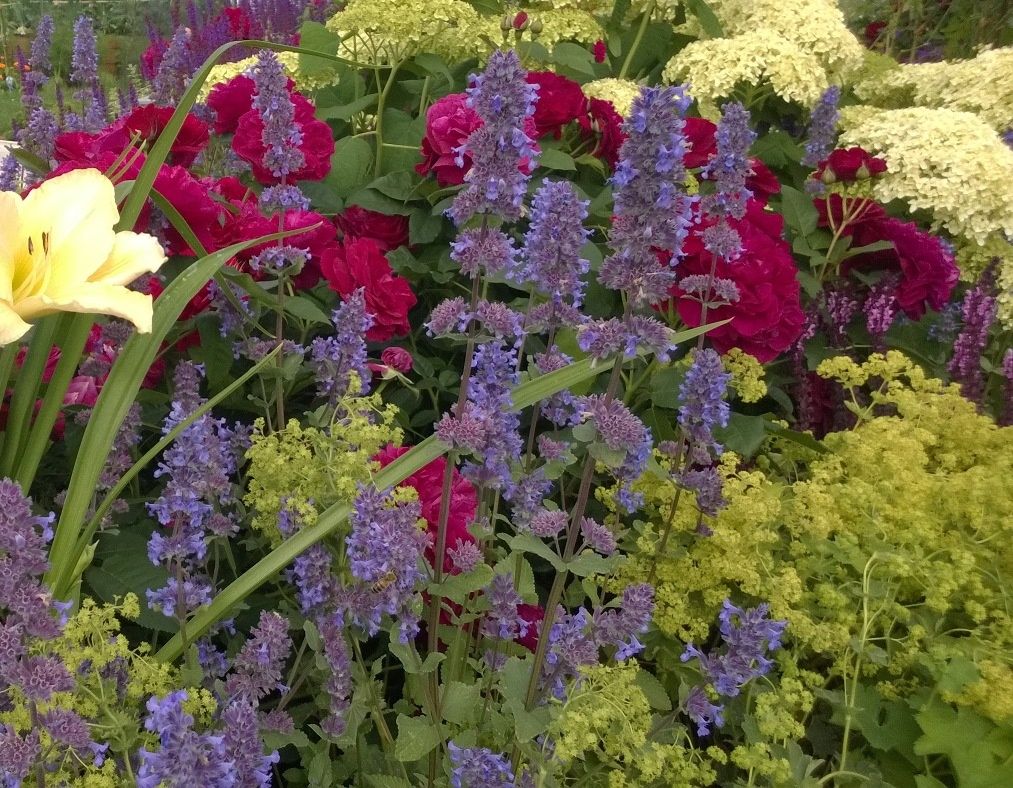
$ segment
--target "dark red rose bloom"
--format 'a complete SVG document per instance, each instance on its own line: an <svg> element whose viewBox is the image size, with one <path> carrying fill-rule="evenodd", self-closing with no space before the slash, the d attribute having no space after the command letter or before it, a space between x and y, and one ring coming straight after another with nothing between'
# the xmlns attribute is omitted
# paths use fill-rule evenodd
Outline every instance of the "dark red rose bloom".
<svg viewBox="0 0 1013 788"><path fill-rule="evenodd" d="M886 21L879 20L868 24L864 30L864 37L867 45L871 45L875 43L887 25Z"/></svg>
<svg viewBox="0 0 1013 788"><path fill-rule="evenodd" d="M446 462L445 458L439 457L405 479L400 485L412 487L417 491L422 509L422 517L426 520L430 543L426 550L426 558L432 566L435 556L435 545L439 523L440 506ZM451 491L446 544L447 551L457 546L458 542L474 543L475 539L467 529L477 514L478 502L476 491L472 483L462 476L456 468L452 471ZM389 445L373 458L385 467L408 451L410 447L396 447ZM455 573L452 560L446 554L444 564L444 572Z"/></svg>
<svg viewBox="0 0 1013 788"><path fill-rule="evenodd" d="M834 150L827 159L819 164L815 177L826 182L851 182L865 178L873 177L886 171L887 167L885 160L873 156L860 147ZM830 175L825 175L829 169Z"/></svg>
<svg viewBox="0 0 1013 788"><path fill-rule="evenodd" d="M861 254L847 259L840 268L844 274L853 269L893 272L900 275L896 292L897 303L908 317L919 320L928 308L938 311L946 304L958 280L959 272L952 254L939 238L921 230L914 223L889 217L879 204L867 200L842 233L851 238L851 248L857 248L883 241L892 242L893 248ZM820 199L813 201L820 213L820 225L830 227L828 211L833 217L835 226L839 226L843 216L843 204L840 195L831 194L828 200ZM849 206L849 217L856 214L854 207Z"/></svg>
<svg viewBox="0 0 1013 788"><path fill-rule="evenodd" d="M518 617L527 624L524 634L516 638L515 642L533 652L537 649L539 632L544 616L544 610L541 606L522 603L517 606Z"/></svg>
<svg viewBox="0 0 1013 788"><path fill-rule="evenodd" d="M753 158L750 163L752 174L746 179L747 187L753 192L753 197L766 204L771 196L778 194L781 190L781 185L776 176L759 158Z"/></svg>
<svg viewBox="0 0 1013 788"><path fill-rule="evenodd" d="M130 136L122 125L114 124L97 133L79 132L67 132L57 135L54 142L54 158L61 163L77 163L80 167L97 166L107 161L111 163L130 146ZM138 151L138 159L143 162L143 154Z"/></svg>
<svg viewBox="0 0 1013 788"><path fill-rule="evenodd" d="M413 367L413 359L411 354L407 349L400 347L393 346L384 349L381 354L381 362L385 365L399 372L404 373L410 372Z"/></svg>
<svg viewBox="0 0 1013 788"><path fill-rule="evenodd" d="M196 236L209 251L217 248L216 241L220 233L220 218L223 212L222 207L213 200L204 184L183 167L163 165L155 177L154 188L161 195L180 213ZM197 250L191 249L175 229L170 226L165 229L165 236L168 242L167 251L170 255L187 255L196 256Z"/></svg>
<svg viewBox="0 0 1013 788"><path fill-rule="evenodd" d="M346 237L342 244L327 248L320 262L320 267L331 288L343 297L348 297L357 289L364 288L366 308L373 315L374 323L365 336L371 341L386 341L395 336L409 333L408 313L416 302L416 298L406 280L394 274L379 245L371 239L358 239Z"/></svg>
<svg viewBox="0 0 1013 788"><path fill-rule="evenodd" d="M537 137L551 134L554 138L559 139L565 126L587 113L587 100L579 84L570 79L552 72L528 72L527 83L539 86L533 116Z"/></svg>
<svg viewBox="0 0 1013 788"><path fill-rule="evenodd" d="M607 50L606 43L602 40L598 39L593 46L592 51L596 63L603 63L607 56Z"/></svg>
<svg viewBox="0 0 1013 788"><path fill-rule="evenodd" d="M192 114L187 114L170 150L170 163L185 167L192 165L197 156L209 143L209 131L207 125ZM173 108L148 105L137 108L115 125L121 124L130 136L138 134L141 142L146 142L149 146L159 137L174 112Z"/></svg>
<svg viewBox="0 0 1013 788"><path fill-rule="evenodd" d="M217 179L205 178L201 181L206 185L210 192L228 202L239 204L257 200L257 196L250 188L237 178L232 176L227 176Z"/></svg>
<svg viewBox="0 0 1013 788"><path fill-rule="evenodd" d="M227 134L234 133L238 127L240 118L252 109L252 99L255 89L254 79L244 75L239 75L226 82L215 85L210 92L206 103L215 113L214 131L218 134Z"/></svg>
<svg viewBox="0 0 1013 788"><path fill-rule="evenodd" d="M471 157L465 152L459 166L456 149L466 142L471 133L482 125L482 120L474 110L467 106L465 92L445 96L433 103L426 112L426 131L419 150L424 160L415 167L417 173L424 176L434 172L439 186L461 185L472 164ZM537 136L534 121L528 117L524 131L534 140ZM534 169L530 162L524 161L520 165L528 172Z"/></svg>
<svg viewBox="0 0 1013 788"><path fill-rule="evenodd" d="M737 285L740 297L736 303L708 310L706 321L712 322L731 318L730 322L711 331L707 336L714 348L723 353L736 346L766 364L790 347L800 335L804 321L797 272L788 244L782 237L783 217L764 209L763 202L753 199L748 202L746 215L740 220L730 220L743 242L743 253L731 263L719 258L715 271L716 277L731 280ZM714 257L704 248L703 231L715 221L706 215L693 229L684 245L685 255L677 267L681 276L710 274ZM685 297L677 285L672 293L679 315L687 325L694 327L702 324L702 310L699 302Z"/></svg>
<svg viewBox="0 0 1013 788"><path fill-rule="evenodd" d="M618 161L619 151L627 136L622 130L623 120L611 102L591 97L588 101L588 110L586 114L577 119L585 138L592 136L597 137L598 143L592 154L607 162L613 169Z"/></svg>
<svg viewBox="0 0 1013 788"><path fill-rule="evenodd" d="M703 118L687 117L684 122L684 134L686 139L688 150L683 159L684 166L690 169L694 169L705 166L716 151L716 125L712 122Z"/></svg>
<svg viewBox="0 0 1013 788"><path fill-rule="evenodd" d="M299 146L304 158L304 165L296 171L288 174L287 179L291 182L303 180L314 181L322 180L329 173L335 146L332 132L327 124L316 119L314 106L305 97L293 92L292 98L295 109L295 124L303 137ZM262 184L276 184L281 180L262 163L267 149L263 141L264 124L257 110L251 110L240 117L238 126L232 140L232 147L236 154L251 165L254 178Z"/></svg>
<svg viewBox="0 0 1013 788"><path fill-rule="evenodd" d="M397 214L389 215L352 205L335 217L334 222L338 229L346 236L371 238L386 252L408 244L408 217Z"/></svg>

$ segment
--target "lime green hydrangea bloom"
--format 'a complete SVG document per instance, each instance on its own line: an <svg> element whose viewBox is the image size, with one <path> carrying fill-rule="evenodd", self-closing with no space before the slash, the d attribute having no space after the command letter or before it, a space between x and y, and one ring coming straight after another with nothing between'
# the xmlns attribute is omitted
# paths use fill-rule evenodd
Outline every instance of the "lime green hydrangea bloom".
<svg viewBox="0 0 1013 788"><path fill-rule="evenodd" d="M890 110L863 107L841 111L842 143L861 146L887 160L888 171L874 180L874 195L882 201L905 199L913 209L931 211L935 226L944 228L952 235L983 244L996 233L1013 234L1013 189L1008 188L1013 179L1013 152L985 122L975 115L948 109L912 108Z"/></svg>
<svg viewBox="0 0 1013 788"><path fill-rule="evenodd" d="M641 92L642 86L630 80L614 78L605 78L586 83L582 87L586 96L611 102L619 114L625 117L629 114L633 101Z"/></svg>
<svg viewBox="0 0 1013 788"><path fill-rule="evenodd" d="M1013 46L983 51L973 59L927 63L894 63L893 67L865 77L855 85L856 95L866 102L886 107L918 106L950 109L976 114L1000 133L1013 127Z"/></svg>
<svg viewBox="0 0 1013 788"><path fill-rule="evenodd" d="M328 29L345 37L337 54L357 62L370 63L397 63L421 51L443 56L449 60L466 58L474 46L473 36L480 19L476 9L461 0L350 0L343 9L330 18L325 25Z"/></svg>
<svg viewBox="0 0 1013 788"><path fill-rule="evenodd" d="M716 0L710 4L722 26L724 37L712 39L705 38L698 21L693 16L681 31L701 37L675 55L664 71L664 78L670 82L689 81L694 95L698 100L714 101L731 95L737 87L767 85L781 98L808 107L813 107L830 84L844 80L863 65L864 49L848 28L836 4L825 0Z"/></svg>

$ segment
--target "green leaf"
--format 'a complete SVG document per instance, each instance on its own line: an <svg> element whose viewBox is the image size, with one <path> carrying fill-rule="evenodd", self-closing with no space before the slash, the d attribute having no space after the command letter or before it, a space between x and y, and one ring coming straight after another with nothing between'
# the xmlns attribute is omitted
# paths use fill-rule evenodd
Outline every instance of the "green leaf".
<svg viewBox="0 0 1013 788"><path fill-rule="evenodd" d="M430 243L438 237L443 227L443 217L439 215L434 215L424 207L413 211L409 219L409 242L414 245L422 245Z"/></svg>
<svg viewBox="0 0 1013 788"><path fill-rule="evenodd" d="M434 76L442 77L448 85L453 85L454 79L445 61L437 55L423 52L416 54L413 58L414 64L420 67Z"/></svg>
<svg viewBox="0 0 1013 788"><path fill-rule="evenodd" d="M591 77L595 76L593 55L586 47L570 42L560 42L554 48L552 54L553 62L579 74Z"/></svg>
<svg viewBox="0 0 1013 788"><path fill-rule="evenodd" d="M751 153L769 166L778 169L783 169L799 161L803 154L802 148L797 144L791 136L781 130L771 130L759 137L751 147Z"/></svg>
<svg viewBox="0 0 1013 788"><path fill-rule="evenodd" d="M783 186L781 194L781 205L786 224L801 235L807 235L816 230L818 223L818 212L814 205L810 196L789 186Z"/></svg>
<svg viewBox="0 0 1013 788"><path fill-rule="evenodd" d="M815 439L812 435L791 430L773 422L765 420L764 427L767 432L782 438L796 443L810 450L820 454L826 454L831 451L820 442Z"/></svg>
<svg viewBox="0 0 1013 788"><path fill-rule="evenodd" d="M661 683L653 674L646 670L642 669L638 671L635 682L644 694L648 702L653 709L664 711L669 711L673 708L671 700L667 692Z"/></svg>
<svg viewBox="0 0 1013 788"><path fill-rule="evenodd" d="M574 160L570 155L560 150L551 148L547 148L542 151L538 161L539 165L548 169L556 170L575 171L576 167Z"/></svg>
<svg viewBox="0 0 1013 788"><path fill-rule="evenodd" d="M284 308L286 312L296 317L313 324L328 325L332 322L330 319L319 306L307 297L298 297L286 299L284 303Z"/></svg>
<svg viewBox="0 0 1013 788"><path fill-rule="evenodd" d="M430 722L427 717L410 717L402 714L397 717L398 736L396 741L394 754L399 761L406 762L416 761L423 757L439 744L440 736L438 728Z"/></svg>
<svg viewBox="0 0 1013 788"><path fill-rule="evenodd" d="M512 550L522 552L528 552L540 556L550 563L558 571L564 571L565 564L560 556L550 547L532 534L522 533L509 538L507 542Z"/></svg>
<svg viewBox="0 0 1013 788"><path fill-rule="evenodd" d="M103 602L111 603L117 598L121 599L128 593L134 593L138 598L141 612L138 621L140 625L157 631L175 633L179 628L175 621L148 607L146 600L146 590L164 587L169 576L164 568L153 564L145 558L150 528L142 533L135 529L104 536L100 543L102 562L85 570L84 578L88 585Z"/></svg>
<svg viewBox="0 0 1013 788"><path fill-rule="evenodd" d="M461 604L465 603L469 595L487 586L493 578L493 570L486 564L480 564L473 571L448 577L445 581L439 584L431 583L429 587L431 593L440 595L456 603Z"/></svg>
<svg viewBox="0 0 1013 788"><path fill-rule="evenodd" d="M393 634L388 649L401 661L406 673L413 675L426 675L435 671L446 655L442 653L435 652L427 654L425 660L421 661L418 654L411 645L401 643Z"/></svg>
<svg viewBox="0 0 1013 788"><path fill-rule="evenodd" d="M373 162L373 148L365 139L357 137L344 137L335 142L335 150L331 160L331 170L324 182L336 196L346 198L360 190L369 180Z"/></svg>
<svg viewBox="0 0 1013 788"><path fill-rule="evenodd" d="M413 788L412 784L403 778L390 775L365 775L365 778L370 788Z"/></svg>
<svg viewBox="0 0 1013 788"><path fill-rule="evenodd" d="M340 36L327 29L323 24L309 20L304 22L299 31L299 40L300 46L307 49L334 55L338 50L341 40ZM332 60L305 53L299 56L299 70L300 74L322 81L338 72L336 65Z"/></svg>
<svg viewBox="0 0 1013 788"><path fill-rule="evenodd" d="M620 556L605 557L586 549L565 564L570 573L578 577L585 577L595 575L608 575L612 573L620 560Z"/></svg>
<svg viewBox="0 0 1013 788"><path fill-rule="evenodd" d="M372 108L376 106L379 96L377 93L371 93L344 104L329 106L318 110L317 115L324 120L335 120L348 121L356 114Z"/></svg>
<svg viewBox="0 0 1013 788"><path fill-rule="evenodd" d="M755 416L732 412L730 416L728 426L715 429L715 436L719 443L747 459L754 456L767 436L766 424L767 420L762 416Z"/></svg>
<svg viewBox="0 0 1013 788"><path fill-rule="evenodd" d="M686 0L686 7L699 21L703 29L709 37L718 38L725 36L721 23L713 11L705 0Z"/></svg>
<svg viewBox="0 0 1013 788"><path fill-rule="evenodd" d="M368 188L375 190L386 196L399 201L405 202L419 196L418 191L419 181L417 177L407 172L402 171L398 172L392 172L377 179L368 184Z"/></svg>
<svg viewBox="0 0 1013 788"><path fill-rule="evenodd" d="M990 736L997 728L992 722L966 707L960 707L956 711L949 705L935 697L915 717L924 734L914 744L915 755L944 754L949 758L957 779L957 784L964 788L1003 788L1013 783L1013 764L1001 761L1001 751L997 753L997 741Z"/></svg>
<svg viewBox="0 0 1013 788"><path fill-rule="evenodd" d="M459 725L473 725L477 720L481 705L481 687L477 684L467 684L457 681L451 681L445 688L442 706L442 712L444 720Z"/></svg>

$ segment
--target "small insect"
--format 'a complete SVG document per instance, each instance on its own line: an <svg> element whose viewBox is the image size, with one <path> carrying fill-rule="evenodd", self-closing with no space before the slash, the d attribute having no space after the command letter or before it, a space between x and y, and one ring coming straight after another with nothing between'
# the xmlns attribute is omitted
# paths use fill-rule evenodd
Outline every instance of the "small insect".
<svg viewBox="0 0 1013 788"><path fill-rule="evenodd" d="M397 579L395 572L390 571L371 584L371 591L375 593L381 593L391 586Z"/></svg>

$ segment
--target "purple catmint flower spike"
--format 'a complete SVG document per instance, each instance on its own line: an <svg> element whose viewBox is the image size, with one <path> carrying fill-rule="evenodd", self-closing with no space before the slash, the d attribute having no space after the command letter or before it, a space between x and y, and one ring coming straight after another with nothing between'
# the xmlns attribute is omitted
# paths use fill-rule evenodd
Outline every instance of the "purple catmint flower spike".
<svg viewBox="0 0 1013 788"><path fill-rule="evenodd" d="M185 28L181 26L176 29L168 46L163 55L152 84L152 97L155 103L162 106L172 106L180 100L186 89L191 74L189 49L191 33Z"/></svg>
<svg viewBox="0 0 1013 788"><path fill-rule="evenodd" d="M366 310L364 290L360 289L351 294L333 313L332 320L336 333L329 337L317 337L310 346L311 365L316 377L318 394L333 405L349 392L350 381L353 374L357 377L358 388L350 393L358 395L367 393L371 378L367 365L367 352L364 337L373 322L373 316Z"/></svg>
<svg viewBox="0 0 1013 788"><path fill-rule="evenodd" d="M96 37L92 21L88 16L81 15L75 22L70 79L72 84L89 87L98 80L98 57Z"/></svg>
<svg viewBox="0 0 1013 788"><path fill-rule="evenodd" d="M613 252L604 262L599 273L599 279L605 287L627 291L633 306L649 305L664 300L675 281L674 266L678 261L690 222L692 201L685 193L683 115L691 102L683 87L646 87L634 101L630 115L622 124L627 137L620 150L620 159L612 179L615 205L615 215L609 242ZM657 250L672 254L670 265L659 262Z"/></svg>
<svg viewBox="0 0 1013 788"><path fill-rule="evenodd" d="M253 629L233 663L233 670L226 683L226 691L231 699L241 699L254 704L275 690L282 691L286 689L282 684L284 665L291 651L292 641L288 633L287 619L276 612L262 611L259 622Z"/></svg>
<svg viewBox="0 0 1013 788"><path fill-rule="evenodd" d="M714 428L727 426L730 410L724 395L731 377L724 369L720 357L716 351L706 348L697 351L682 383L679 390L679 400L678 423L687 440L690 459L695 463L702 465L711 465L712 456L720 455L722 448L714 439L713 432Z"/></svg>
<svg viewBox="0 0 1013 788"><path fill-rule="evenodd" d="M262 50L258 55L252 78L256 86L253 105L263 120L263 141L267 150L264 155L264 165L277 177L282 179L303 167L305 160L299 147L303 137L295 121L295 109L287 88L288 79L276 54L269 50Z"/></svg>
<svg viewBox="0 0 1013 788"><path fill-rule="evenodd" d="M533 287L549 297L549 312L541 323L559 325L554 318L567 318L557 313L565 305L578 310L582 304L586 285L583 278L589 270L589 261L579 255L590 235L590 231L582 225L587 217L588 201L579 199L572 184L565 181L544 181L533 198L529 229L525 237L522 253L522 262L513 273L512 280L520 286ZM565 313L572 320L572 313Z"/></svg>
<svg viewBox="0 0 1013 788"><path fill-rule="evenodd" d="M272 784L272 766L280 760L278 752L273 750L269 755L264 755L264 747L258 729L258 717L256 707L248 702L240 700L229 704L222 715L222 724L223 743L226 756L233 764L235 785L253 788L269 788Z"/></svg>
<svg viewBox="0 0 1013 788"><path fill-rule="evenodd" d="M26 71L22 68L22 84L21 99L26 118L30 119L33 112L44 105L40 91L48 80L48 75L51 69L50 54L54 29L53 17L45 14L39 21L36 27L36 34L32 44L28 64L31 68Z"/></svg>
<svg viewBox="0 0 1013 788"><path fill-rule="evenodd" d="M988 342L989 333L996 318L998 305L993 293L993 277L990 270L965 294L961 309L963 326L954 343L953 353L948 368L954 379L960 383L963 395L980 406L985 395L985 376L981 366L981 356Z"/></svg>
<svg viewBox="0 0 1013 788"><path fill-rule="evenodd" d="M483 121L483 125L472 133L458 151L459 157L469 154L473 163L465 187L456 197L448 213L459 227L472 217L479 214L500 217L510 222L520 218L531 163L537 155L534 142L525 131L525 120L533 114L537 88L526 83L526 74L514 50L498 50L491 55L484 73L472 77L468 93L468 103Z"/></svg>
<svg viewBox="0 0 1013 788"><path fill-rule="evenodd" d="M486 748L461 748L451 741L448 746L452 766L451 779L451 788L512 788L516 782L508 757L496 753Z"/></svg>
<svg viewBox="0 0 1013 788"><path fill-rule="evenodd" d="M227 754L223 736L200 734L193 730L194 718L183 711L182 705L187 697L186 691L180 690L160 699L152 696L147 703L148 715L145 720L146 729L158 735L161 747L156 753L143 748L138 753L141 763L136 782L138 788L155 788L162 784L203 786L207 788L231 788L235 786L234 764Z"/></svg>
<svg viewBox="0 0 1013 788"><path fill-rule="evenodd" d="M819 102L812 112L809 130L809 138L805 146L805 154L802 160L804 165L815 169L831 152L834 148L839 115L838 106L840 98L840 87L832 86L825 90Z"/></svg>
<svg viewBox="0 0 1013 788"><path fill-rule="evenodd" d="M749 127L750 114L739 102L732 102L725 105L716 132L716 152L703 172L715 181L715 191L701 199L701 210L719 220L705 230L703 236L705 247L716 256L729 261L735 258L741 253L741 239L738 233L729 223L729 219L741 219L745 213L747 202L752 193L745 185L750 171L749 149L756 136Z"/></svg>
<svg viewBox="0 0 1013 788"><path fill-rule="evenodd" d="M58 129L56 118L44 106L37 106L31 112L28 118L26 126L18 133L19 142L22 148L43 160L48 162L52 157Z"/></svg>

